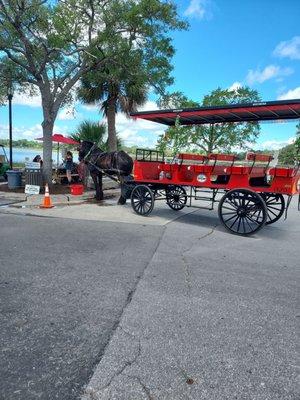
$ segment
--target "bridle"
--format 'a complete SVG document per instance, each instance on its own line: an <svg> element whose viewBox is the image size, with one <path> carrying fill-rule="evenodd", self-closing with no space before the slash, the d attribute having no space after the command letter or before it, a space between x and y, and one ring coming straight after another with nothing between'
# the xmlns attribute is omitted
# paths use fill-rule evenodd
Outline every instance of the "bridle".
<svg viewBox="0 0 300 400"><path fill-rule="evenodd" d="M87 159L91 154L93 150L96 150L94 149L98 146L96 145L98 144L94 143L86 155L84 156L83 161L88 161Z"/></svg>

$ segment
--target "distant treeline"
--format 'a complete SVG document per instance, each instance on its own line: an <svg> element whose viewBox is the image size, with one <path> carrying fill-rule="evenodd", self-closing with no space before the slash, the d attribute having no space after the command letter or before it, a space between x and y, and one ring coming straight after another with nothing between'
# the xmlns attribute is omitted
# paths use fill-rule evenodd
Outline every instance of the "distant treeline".
<svg viewBox="0 0 300 400"><path fill-rule="evenodd" d="M13 140L12 143L13 147L26 148L37 148L41 149L42 147L42 143L38 143L38 142L25 139L22 139L18 140ZM0 144L1 144L7 147L9 146L9 140L7 139L0 139Z"/></svg>

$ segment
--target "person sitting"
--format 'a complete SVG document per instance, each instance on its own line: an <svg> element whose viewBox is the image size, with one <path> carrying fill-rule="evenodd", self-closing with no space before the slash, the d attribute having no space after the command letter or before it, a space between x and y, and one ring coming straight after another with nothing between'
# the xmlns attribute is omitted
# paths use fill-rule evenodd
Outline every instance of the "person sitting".
<svg viewBox="0 0 300 400"><path fill-rule="evenodd" d="M72 174L73 164L73 155L71 151L67 151L65 160L64 164L65 164L67 179L68 179L68 183L70 184L72 179L71 172Z"/></svg>
<svg viewBox="0 0 300 400"><path fill-rule="evenodd" d="M80 160L78 165L77 168L78 173L79 177L79 181L83 183L86 187L87 183L87 167L83 160Z"/></svg>
<svg viewBox="0 0 300 400"><path fill-rule="evenodd" d="M42 167L43 163L42 159L40 155L36 155L33 160L33 162L39 162L40 163L40 167Z"/></svg>

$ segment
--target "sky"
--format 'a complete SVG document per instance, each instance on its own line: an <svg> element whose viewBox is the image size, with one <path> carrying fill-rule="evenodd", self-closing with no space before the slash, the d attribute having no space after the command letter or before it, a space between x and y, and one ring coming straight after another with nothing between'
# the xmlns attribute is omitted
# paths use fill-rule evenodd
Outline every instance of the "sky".
<svg viewBox="0 0 300 400"><path fill-rule="evenodd" d="M193 100L201 102L203 96L218 87L227 88L235 88L239 85L246 85L258 91L264 101L287 99L300 99L300 29L299 24L300 0L180 0L176 2L180 16L189 22L190 30L171 33L176 53L172 62L174 66L173 74L175 81L168 91L180 91ZM42 110L39 96L30 97L15 93L13 100L13 139L25 138L30 140L42 136ZM118 113L117 120L117 131L124 144L129 146L136 145L140 147L154 147L158 137L166 128L162 125L140 120L134 121ZM53 132L68 135L76 132L76 128L80 122L86 119L100 121L103 117L96 107L77 103L72 107L60 109ZM261 134L256 145L256 149L278 149L294 140L297 121L285 123L261 123ZM8 138L8 107L4 106L0 108L0 138ZM153 110L157 108L155 95L150 93L148 102L139 110Z"/></svg>

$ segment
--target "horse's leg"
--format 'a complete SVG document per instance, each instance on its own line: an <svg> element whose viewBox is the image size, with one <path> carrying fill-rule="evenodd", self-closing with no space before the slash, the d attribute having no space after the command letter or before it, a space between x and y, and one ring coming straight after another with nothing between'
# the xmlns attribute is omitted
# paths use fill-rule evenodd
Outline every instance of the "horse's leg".
<svg viewBox="0 0 300 400"><path fill-rule="evenodd" d="M98 171L94 171L90 173L95 187L96 193L95 198L98 200L102 200L103 197L101 197L101 193L98 180Z"/></svg>
<svg viewBox="0 0 300 400"><path fill-rule="evenodd" d="M98 178L99 186L98 184L99 190L99 198L97 197L98 200L103 200L104 195L103 194L102 176L104 175L100 172L98 172Z"/></svg>
<svg viewBox="0 0 300 400"><path fill-rule="evenodd" d="M124 178L121 176L119 176L120 183L121 189L121 194L117 204L120 205L122 205L126 204L127 194L127 189L125 181L124 183Z"/></svg>

